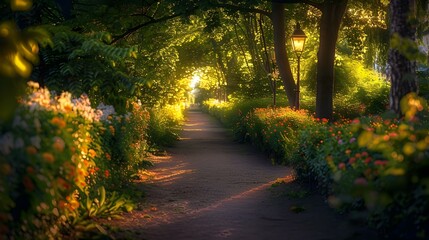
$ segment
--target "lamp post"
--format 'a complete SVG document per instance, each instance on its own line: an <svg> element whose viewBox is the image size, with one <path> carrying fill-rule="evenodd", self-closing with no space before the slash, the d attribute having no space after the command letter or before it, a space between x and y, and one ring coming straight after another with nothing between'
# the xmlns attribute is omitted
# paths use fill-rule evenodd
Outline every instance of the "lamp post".
<svg viewBox="0 0 429 240"><path fill-rule="evenodd" d="M296 95L295 106L297 110L300 108L300 101L299 103L300 95L300 60L302 53L304 49L305 42L307 37L300 27L299 23L297 23L294 31L291 37L293 50L296 54L297 58L297 78L296 91Z"/></svg>

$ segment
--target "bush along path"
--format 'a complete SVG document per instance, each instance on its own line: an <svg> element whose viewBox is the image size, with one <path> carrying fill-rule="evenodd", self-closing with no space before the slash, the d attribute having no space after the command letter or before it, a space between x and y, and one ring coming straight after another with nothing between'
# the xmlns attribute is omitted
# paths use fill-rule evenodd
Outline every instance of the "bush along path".
<svg viewBox="0 0 429 240"><path fill-rule="evenodd" d="M264 155L248 145L234 142L228 131L223 128L215 119L197 110L190 110L187 114L188 119L181 134L181 139L174 148L168 149L168 156L154 157L155 166L142 174L146 177L137 184L146 193L146 197L137 210L125 214L123 219L107 222L115 230L114 236L118 239L287 239L371 239L374 235L364 228L351 225L347 220L330 209L321 196L309 192L294 182L293 171L289 167L271 165Z"/></svg>

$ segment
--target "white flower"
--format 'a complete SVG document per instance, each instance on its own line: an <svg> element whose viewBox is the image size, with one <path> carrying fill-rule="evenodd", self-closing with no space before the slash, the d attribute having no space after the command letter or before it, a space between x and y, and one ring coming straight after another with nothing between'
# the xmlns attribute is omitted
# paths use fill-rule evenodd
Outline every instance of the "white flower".
<svg viewBox="0 0 429 240"><path fill-rule="evenodd" d="M1 136L0 137L0 151L3 155L7 155L9 154L11 149L13 148L14 144L14 138L12 133L8 132L7 133Z"/></svg>
<svg viewBox="0 0 429 240"><path fill-rule="evenodd" d="M37 118L35 118L34 121L34 125L37 132L40 132L41 130L41 124L39 119Z"/></svg>
<svg viewBox="0 0 429 240"><path fill-rule="evenodd" d="M29 81L28 83L27 81L27 85L32 88L38 89L40 87L39 84L39 83L31 81Z"/></svg>
<svg viewBox="0 0 429 240"><path fill-rule="evenodd" d="M24 129L28 129L28 126L26 122L18 115L14 117L12 125L14 127L16 127Z"/></svg>
<svg viewBox="0 0 429 240"><path fill-rule="evenodd" d="M114 107L110 105L106 105L102 103L100 103L97 108L101 113L100 117L98 118L102 121L107 121L108 117L112 115L116 114Z"/></svg>
<svg viewBox="0 0 429 240"><path fill-rule="evenodd" d="M30 141L33 146L39 149L41 148L41 138L38 136L34 136L30 138Z"/></svg>
<svg viewBox="0 0 429 240"><path fill-rule="evenodd" d="M14 140L16 141L15 142L14 147L15 149L19 149L24 147L24 142L22 138L18 138Z"/></svg>

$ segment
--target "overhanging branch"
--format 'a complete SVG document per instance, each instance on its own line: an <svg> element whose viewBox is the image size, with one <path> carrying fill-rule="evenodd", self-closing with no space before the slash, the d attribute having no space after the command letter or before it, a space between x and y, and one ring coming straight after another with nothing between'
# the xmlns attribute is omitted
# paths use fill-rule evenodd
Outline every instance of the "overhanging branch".
<svg viewBox="0 0 429 240"><path fill-rule="evenodd" d="M149 21L143 23L128 29L123 33L119 35L115 36L113 36L113 40L112 40L111 44L113 44L122 39L128 36L142 28L153 24L166 21L180 16L185 14L187 13L179 13L171 15L162 17L158 19L154 19L154 18ZM190 12L196 10L196 8L194 8L187 11Z"/></svg>
<svg viewBox="0 0 429 240"><path fill-rule="evenodd" d="M302 3L310 5L318 9L321 9L322 7L323 2L316 2L309 0L270 0L270 2L280 3L289 4L298 3Z"/></svg>
<svg viewBox="0 0 429 240"><path fill-rule="evenodd" d="M229 4L222 4L218 3L220 4L215 4L211 5L214 7L218 7L228 9L245 12L258 13L266 16L270 18L271 18L271 12L265 11L260 9L252 8L248 8L235 5Z"/></svg>

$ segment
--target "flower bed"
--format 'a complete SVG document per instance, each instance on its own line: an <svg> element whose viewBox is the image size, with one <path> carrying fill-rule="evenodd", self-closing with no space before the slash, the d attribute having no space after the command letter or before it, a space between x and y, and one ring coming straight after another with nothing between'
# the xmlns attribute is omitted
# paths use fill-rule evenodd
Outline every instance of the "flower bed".
<svg viewBox="0 0 429 240"><path fill-rule="evenodd" d="M9 238L33 238L40 239L68 237L73 238L81 238L87 229L103 229L90 219L97 217L113 217L123 211L130 211L134 204L124 195L115 192L124 190L131 182L134 176L145 161L149 145L150 112L137 103L131 104L127 115L117 115L111 106L100 105L97 109L92 107L89 99L84 95L79 98L73 98L68 92L60 95L51 94L47 88L38 88L37 83L30 83L30 90L27 97L22 99L11 122L3 123L0 127L0 235ZM169 127L173 127L171 121Z"/></svg>
<svg viewBox="0 0 429 240"><path fill-rule="evenodd" d="M312 183L327 197L330 204L344 212L359 212L358 216L364 216L363 221L369 221L370 225L378 230L381 237L400 239L427 239L429 232L429 219L426 215L429 211L429 178L426 174L429 170L429 117L426 101L411 93L403 99L401 105L405 117L400 120L389 117L374 116L351 120L344 119L335 123L314 119L306 111L294 111L288 108L257 108L250 111L234 126L243 132L239 133L282 163L290 163L295 169L299 177ZM231 111L235 106L230 106L223 111Z"/></svg>

